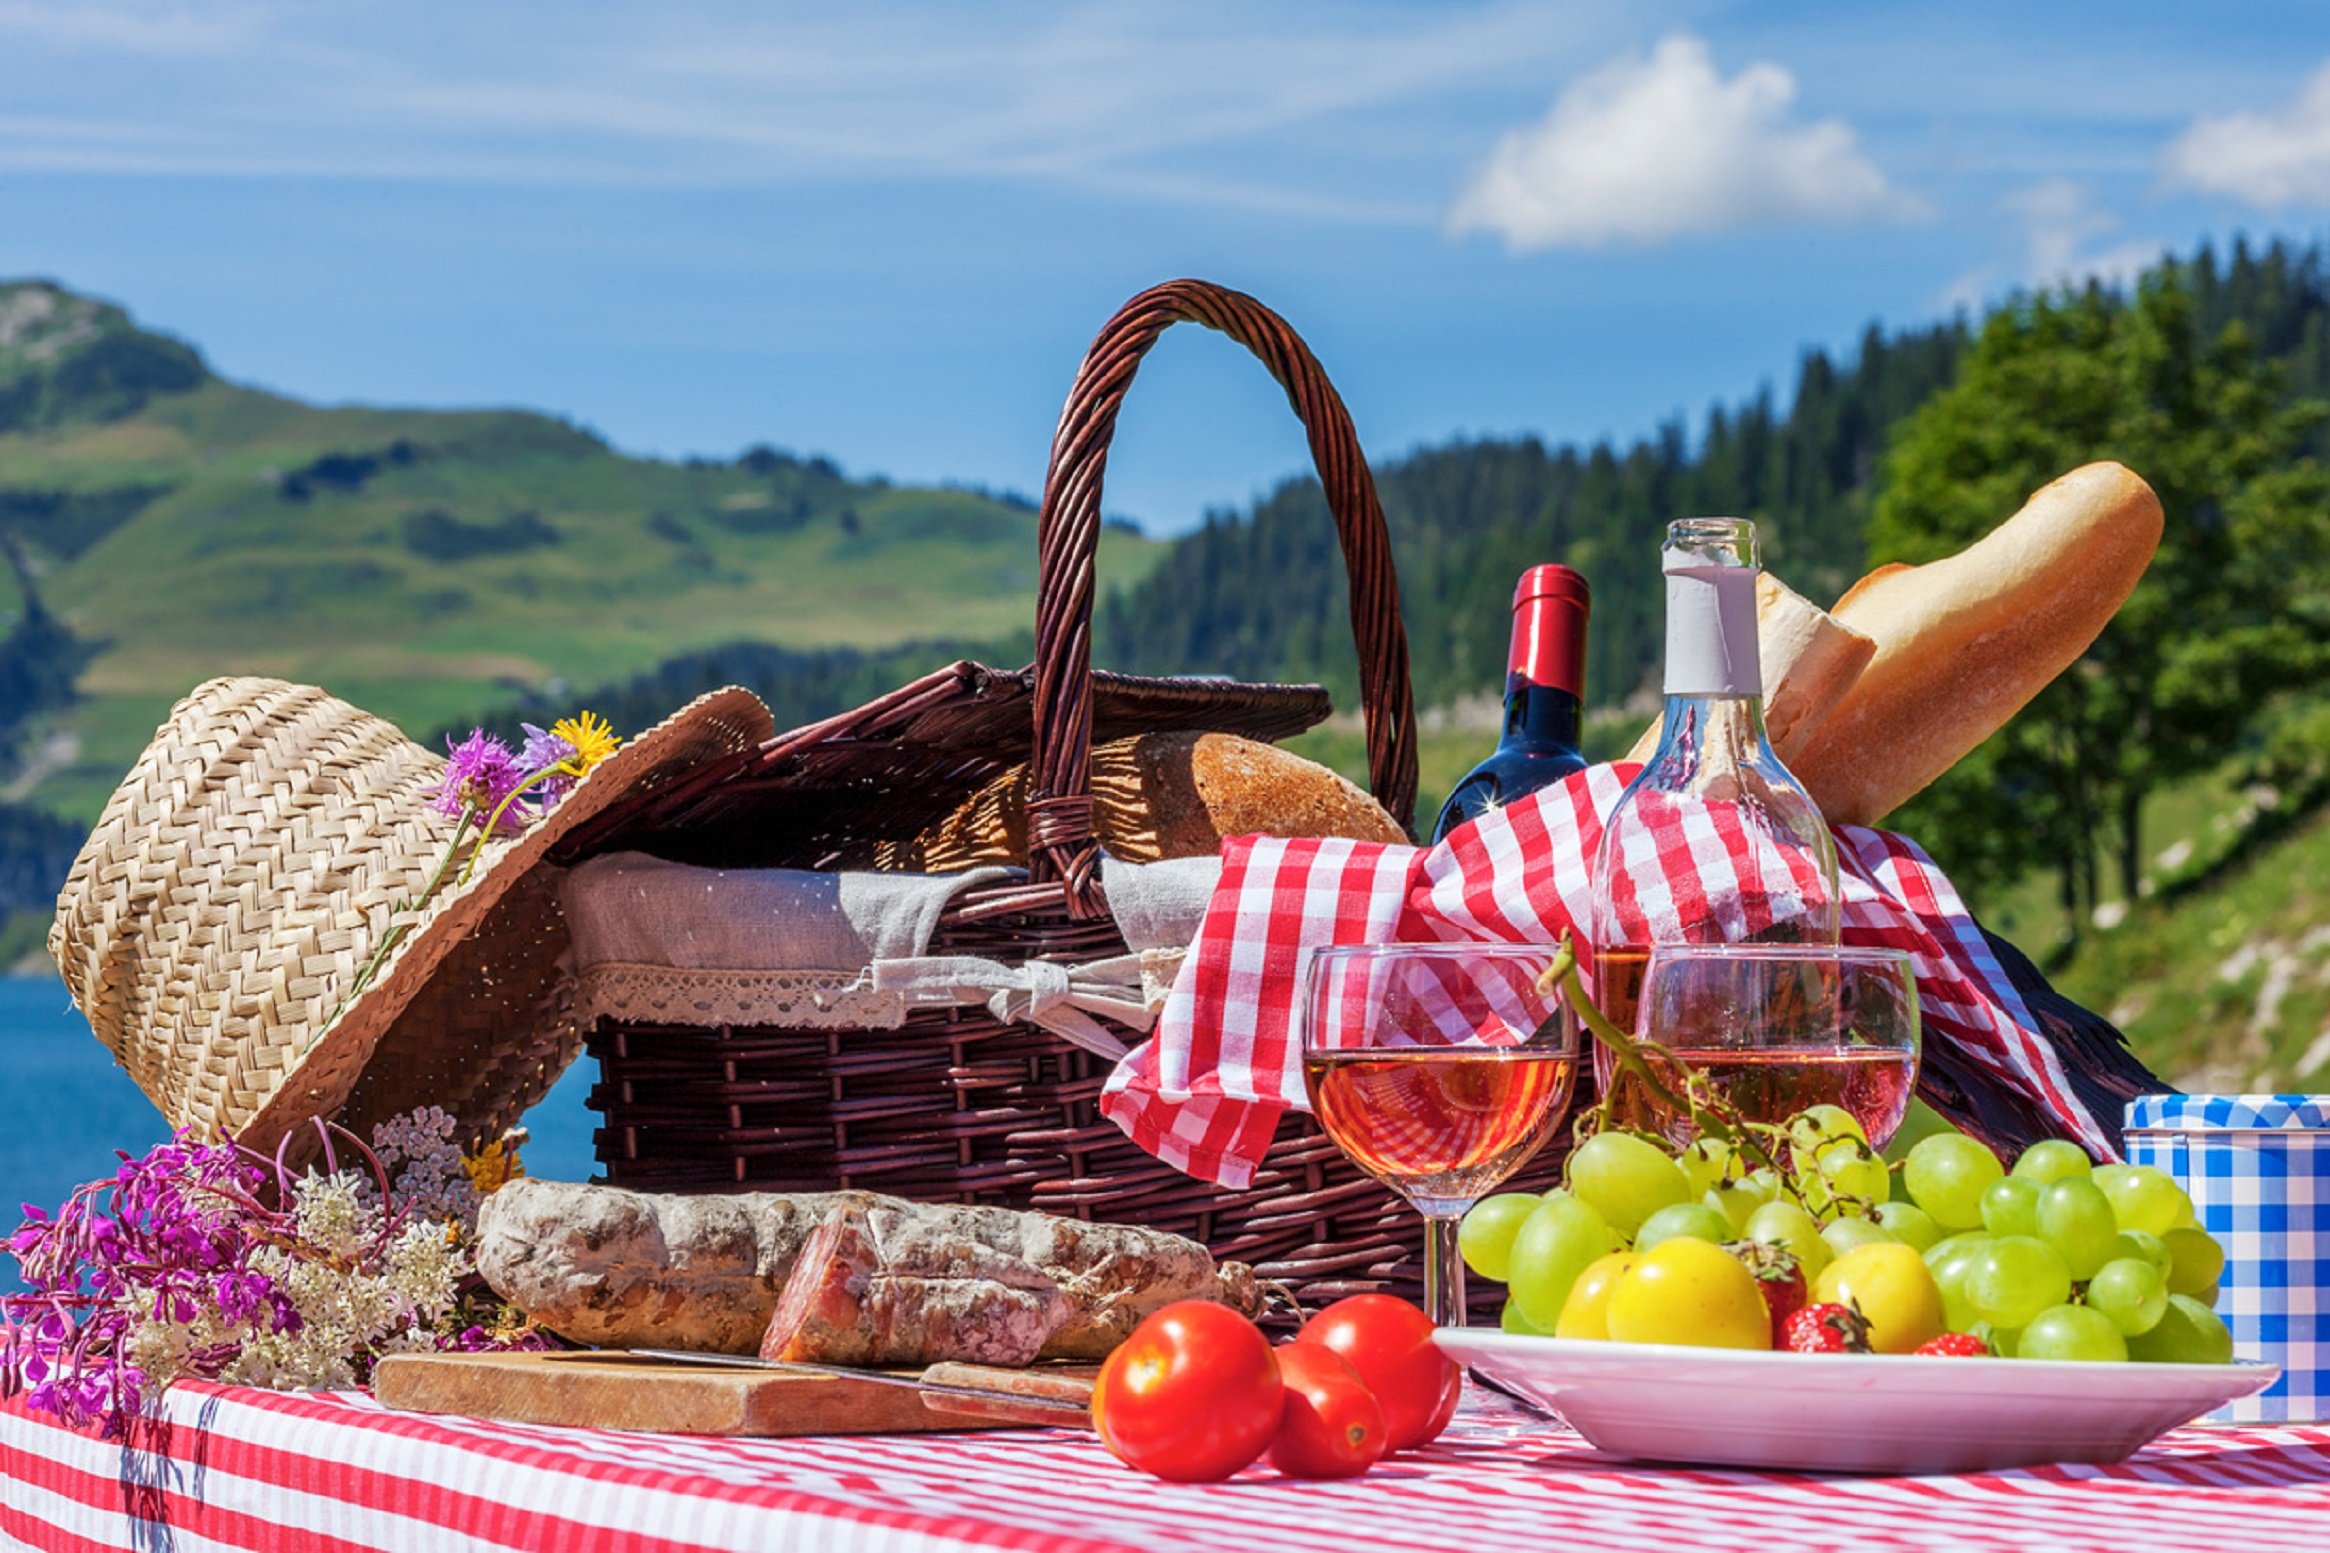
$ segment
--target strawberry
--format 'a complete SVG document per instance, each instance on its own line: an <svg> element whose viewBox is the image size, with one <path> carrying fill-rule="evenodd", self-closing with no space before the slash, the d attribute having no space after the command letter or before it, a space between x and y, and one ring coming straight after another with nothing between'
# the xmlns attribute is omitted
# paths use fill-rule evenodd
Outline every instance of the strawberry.
<svg viewBox="0 0 2330 1553"><path fill-rule="evenodd" d="M1914 1352L1920 1355L1960 1357L1990 1357L1990 1348L1983 1338L1969 1333L1945 1333L1919 1346Z"/></svg>
<svg viewBox="0 0 2330 1553"><path fill-rule="evenodd" d="M1788 1321L1804 1307L1810 1294L1800 1260L1784 1247L1752 1241L1739 1241L1726 1247L1756 1276L1769 1313L1773 1347L1785 1347L1784 1332Z"/></svg>
<svg viewBox="0 0 2330 1553"><path fill-rule="evenodd" d="M1867 1321L1852 1307L1831 1303L1805 1305L1787 1320L1779 1346L1788 1351L1811 1354L1871 1352Z"/></svg>

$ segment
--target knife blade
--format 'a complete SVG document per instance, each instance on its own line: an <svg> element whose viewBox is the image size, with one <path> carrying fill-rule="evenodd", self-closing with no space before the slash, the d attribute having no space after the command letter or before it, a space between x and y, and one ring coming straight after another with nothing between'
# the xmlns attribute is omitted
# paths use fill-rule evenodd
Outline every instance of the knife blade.
<svg viewBox="0 0 2330 1553"><path fill-rule="evenodd" d="M916 1390L933 1411L1048 1426L1090 1428L1089 1381L1077 1376L953 1363L934 1364L917 1375L811 1362L771 1360L757 1356L695 1351L636 1348L574 1351L561 1356L589 1360L642 1360L700 1366L819 1375Z"/></svg>

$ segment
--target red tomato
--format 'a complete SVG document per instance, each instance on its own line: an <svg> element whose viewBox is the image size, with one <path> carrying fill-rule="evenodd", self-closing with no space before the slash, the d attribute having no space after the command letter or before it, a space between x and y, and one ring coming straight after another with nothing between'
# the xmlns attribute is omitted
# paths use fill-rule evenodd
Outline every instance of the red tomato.
<svg viewBox="0 0 2330 1553"><path fill-rule="evenodd" d="M1364 1294L1340 1300L1317 1313L1301 1328L1295 1342L1324 1345L1343 1356L1382 1406L1390 1451L1406 1450L1429 1442L1445 1428L1462 1393L1462 1370L1431 1341L1435 1326L1417 1307L1387 1294Z"/></svg>
<svg viewBox="0 0 2330 1553"><path fill-rule="evenodd" d="M1168 1305L1146 1317L1109 1357L1096 1380L1091 1405L1095 1427L1111 1452L1129 1465L1172 1481L1209 1482L1230 1476L1259 1457L1278 1430L1284 1394L1273 1349L1255 1324L1226 1306L1189 1299Z"/></svg>
<svg viewBox="0 0 2330 1553"><path fill-rule="evenodd" d="M1324 1345L1296 1343L1279 1346L1276 1356L1285 1390L1284 1409L1269 1451L1270 1463L1287 1476L1302 1478L1341 1478L1362 1474L1387 1451L1382 1408L1349 1363Z"/></svg>

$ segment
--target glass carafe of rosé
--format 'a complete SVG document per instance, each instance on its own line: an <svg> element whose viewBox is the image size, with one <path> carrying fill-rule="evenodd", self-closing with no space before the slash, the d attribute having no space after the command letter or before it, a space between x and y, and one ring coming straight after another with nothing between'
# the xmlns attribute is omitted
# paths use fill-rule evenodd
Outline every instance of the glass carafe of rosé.
<svg viewBox="0 0 2330 1553"><path fill-rule="evenodd" d="M1671 523L1661 554L1668 598L1664 714L1658 746L1607 817L1594 871L1593 990L1597 1003L1619 1028L1634 1031L1649 952L1658 944L1765 943L1835 945L1840 937L1840 902L1834 842L1816 803L1775 754L1765 733L1757 633L1758 550L1753 522L1735 518L1688 518ZM1615 1068L1608 1054L1597 1046L1596 1075L1607 1085ZM1711 882L1703 865L1717 848L1725 861ZM1656 1117L1621 1115L1628 1124L1655 1130Z"/></svg>

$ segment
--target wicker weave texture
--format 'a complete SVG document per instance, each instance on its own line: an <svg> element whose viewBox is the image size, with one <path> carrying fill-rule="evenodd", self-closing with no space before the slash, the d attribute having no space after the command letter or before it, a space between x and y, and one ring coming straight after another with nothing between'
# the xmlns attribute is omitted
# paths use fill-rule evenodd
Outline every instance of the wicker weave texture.
<svg viewBox="0 0 2330 1553"><path fill-rule="evenodd" d="M250 680L214 680L181 702L108 807L70 874L50 943L70 988L104 1042L174 1126L238 1133L295 1069L322 1112L343 1099L369 1050L369 1038L343 1039L311 1052L394 905L420 896L445 842L423 799L442 764L391 726L313 688Z"/></svg>

